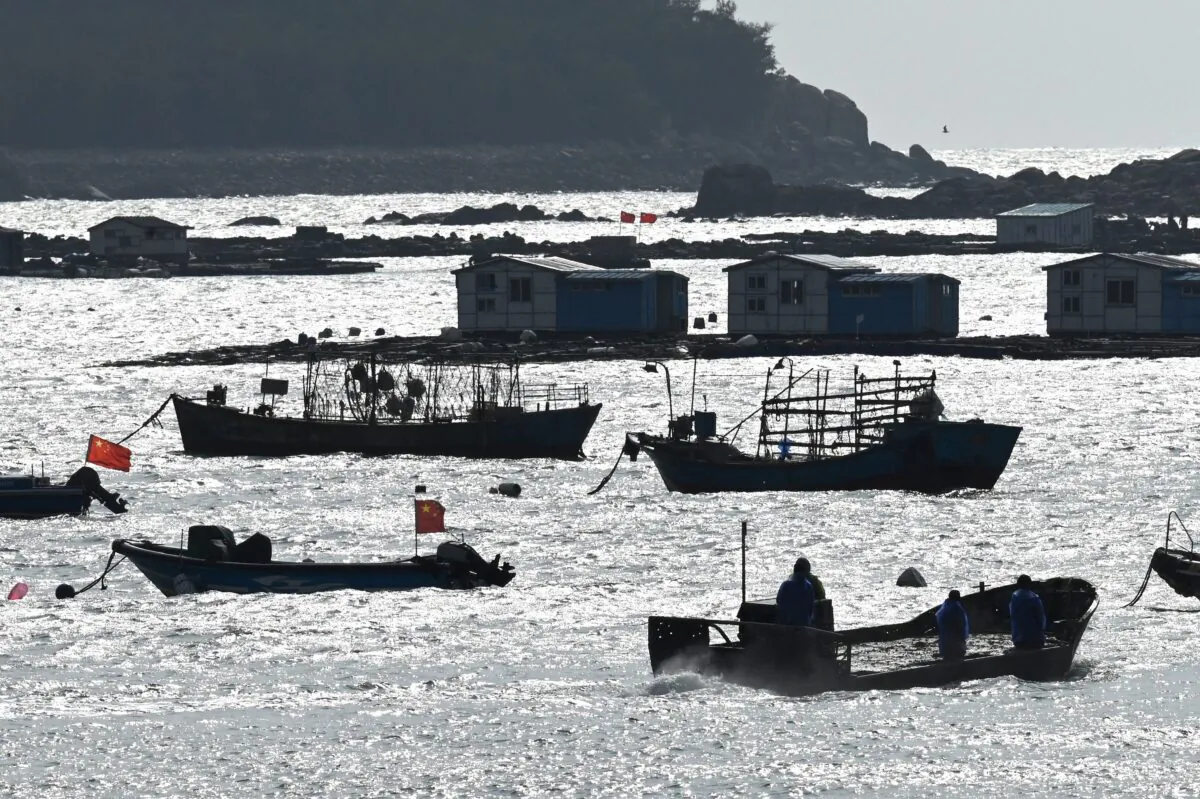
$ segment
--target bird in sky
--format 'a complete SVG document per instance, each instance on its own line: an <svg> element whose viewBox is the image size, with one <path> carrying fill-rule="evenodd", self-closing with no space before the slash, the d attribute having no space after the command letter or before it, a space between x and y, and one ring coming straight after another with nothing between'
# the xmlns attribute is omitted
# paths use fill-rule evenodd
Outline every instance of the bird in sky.
<svg viewBox="0 0 1200 799"><path fill-rule="evenodd" d="M943 128L942 132L944 133L948 133L948 127L944 125Z"/></svg>

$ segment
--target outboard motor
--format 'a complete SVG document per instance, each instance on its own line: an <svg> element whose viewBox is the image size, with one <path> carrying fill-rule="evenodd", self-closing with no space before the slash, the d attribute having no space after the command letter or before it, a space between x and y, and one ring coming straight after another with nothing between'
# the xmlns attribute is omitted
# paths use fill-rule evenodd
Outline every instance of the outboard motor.
<svg viewBox="0 0 1200 799"><path fill-rule="evenodd" d="M69 487L82 487L88 495L100 502L113 513L119 514L127 511L127 501L119 496L119 492L110 492L102 487L97 472L91 467L85 466L78 469L68 480L66 484Z"/></svg>
<svg viewBox="0 0 1200 799"><path fill-rule="evenodd" d="M499 554L490 563L484 560L473 548L464 543L449 541L439 545L436 551L437 560L467 573L488 584L499 586L507 585L515 576L514 568L506 561L501 566Z"/></svg>

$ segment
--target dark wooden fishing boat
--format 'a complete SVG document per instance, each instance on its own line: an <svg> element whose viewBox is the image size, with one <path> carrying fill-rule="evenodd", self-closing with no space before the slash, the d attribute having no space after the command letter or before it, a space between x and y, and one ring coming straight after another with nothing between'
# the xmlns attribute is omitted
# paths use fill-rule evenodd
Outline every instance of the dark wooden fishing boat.
<svg viewBox="0 0 1200 799"><path fill-rule="evenodd" d="M1200 554L1195 551L1193 539L1176 512L1172 511L1168 514L1165 544L1155 549L1145 578L1136 595L1125 607L1131 607L1141 599L1147 587L1151 572L1156 574L1179 595L1200 599ZM1187 549L1171 546L1172 522L1177 523L1188 539L1189 545Z"/></svg>
<svg viewBox="0 0 1200 799"><path fill-rule="evenodd" d="M193 454L274 456L345 451L374 455L412 454L488 458L583 458L582 446L603 406L589 402L587 385L530 385L521 382L518 365L466 365L415 363L385 366L373 357L348 364L323 360L310 356L305 377L301 414L290 418L277 412L277 398L287 394L287 380L262 379L262 402L253 411L226 405L227 387L216 385L203 401L171 395L185 451Z"/></svg>
<svg viewBox="0 0 1200 799"><path fill-rule="evenodd" d="M104 489L95 470L86 466L77 470L64 484L56 485L43 475L39 477L32 474L0 477L0 518L34 519L65 515L76 516L85 514L94 499L116 514L127 512L127 502L117 493Z"/></svg>
<svg viewBox="0 0 1200 799"><path fill-rule="evenodd" d="M469 545L451 540L438 545L435 555L390 561L347 563L273 560L270 539L257 533L236 544L229 530L219 526L194 526L189 529L187 548L165 546L145 541L117 540L112 543L112 553L126 557L166 596L207 591L302 594L335 590L404 591L429 587L457 589L507 585L516 574L508 563L500 564L499 557L487 562Z"/></svg>
<svg viewBox="0 0 1200 799"><path fill-rule="evenodd" d="M894 377L870 379L855 369L853 384L845 391L829 391L829 370L814 369L797 376L789 363L785 388L771 394L771 375L783 367L783 359L768 374L762 402L757 410L725 434L717 435L716 413L696 412L670 419L668 435L629 434L625 451L632 459L641 451L647 452L669 490L686 493L737 491L812 491L888 489L940 493L963 488L992 489L1003 472L1020 433L1020 427L987 423L977 419L960 423L942 419L943 405L934 390L936 373L914 377L900 375L898 360ZM757 414L759 421L758 447L752 456L733 446L742 426ZM814 380L814 392L797 396L796 389L809 379Z"/></svg>
<svg viewBox="0 0 1200 799"><path fill-rule="evenodd" d="M649 649L653 673L688 671L717 676L741 684L796 696L831 691L900 690L1006 676L1032 680L1061 680L1069 674L1081 638L1099 602L1093 585L1078 578L1051 578L1032 585L1044 603L1048 625L1046 646L1032 650L1011 648L1011 621L1007 607L1016 584L981 590L961 597L969 618L971 633L967 657L957 661L937 658L936 606L906 622L833 631L775 624L775 601L743 602L736 620L653 616L649 620Z"/></svg>

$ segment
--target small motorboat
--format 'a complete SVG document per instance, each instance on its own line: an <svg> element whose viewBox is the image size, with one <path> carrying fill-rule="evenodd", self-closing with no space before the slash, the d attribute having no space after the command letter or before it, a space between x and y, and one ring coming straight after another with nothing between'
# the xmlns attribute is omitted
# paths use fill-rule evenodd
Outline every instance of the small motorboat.
<svg viewBox="0 0 1200 799"><path fill-rule="evenodd" d="M1047 618L1047 641L1042 649L1012 649L1009 601L1016 585L1006 585L964 594L961 601L968 614L971 631L967 657L956 660L938 658L936 606L903 623L846 629L841 631L776 624L774 600L743 602L736 620L669 617L649 617L649 649L653 672L689 671L717 676L737 683L797 696L831 691L900 690L1012 675L1027 680L1056 680L1066 678L1082 636L1099 602L1095 588L1083 579L1057 577L1034 583L1033 588L1042 598ZM823 617L832 619L828 608Z"/></svg>
<svg viewBox="0 0 1200 799"><path fill-rule="evenodd" d="M94 498L114 513L119 514L127 511L127 502L116 492L110 492L102 487L97 473L93 468L85 466L78 469L63 485L53 485L46 476L24 475L0 477L0 518L37 519L63 515L77 516L86 513Z"/></svg>
<svg viewBox="0 0 1200 799"><path fill-rule="evenodd" d="M348 589L366 591L402 591L428 587L459 589L507 585L516 575L511 565L496 558L488 562L469 545L451 540L438 545L435 555L380 562L351 562L273 561L270 538L257 532L237 544L227 527L208 525L190 526L186 549L147 542L118 539L112 543L112 554L125 556L166 596L209 591L240 593L309 593Z"/></svg>
<svg viewBox="0 0 1200 799"><path fill-rule="evenodd" d="M1147 587L1151 573L1155 573L1179 595L1200 599L1200 554L1195 551L1194 542L1189 532L1176 512L1172 510L1168 515L1166 537L1164 545L1155 549L1144 580L1137 594L1125 607L1131 607L1141 599ZM1188 539L1189 545L1187 549L1172 547L1170 541L1173 523L1177 523Z"/></svg>

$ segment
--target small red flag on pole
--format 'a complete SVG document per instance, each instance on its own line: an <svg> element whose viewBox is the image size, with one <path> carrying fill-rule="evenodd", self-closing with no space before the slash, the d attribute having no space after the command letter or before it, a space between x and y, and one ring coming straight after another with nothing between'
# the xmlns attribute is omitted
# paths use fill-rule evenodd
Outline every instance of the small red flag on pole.
<svg viewBox="0 0 1200 799"><path fill-rule="evenodd" d="M435 500L417 499L415 503L416 514L415 519L415 534L421 534L445 532L444 518L445 508L441 503Z"/></svg>
<svg viewBox="0 0 1200 799"><path fill-rule="evenodd" d="M634 213L630 212L622 211L620 214L620 223L634 223L636 218Z"/></svg>
<svg viewBox="0 0 1200 799"><path fill-rule="evenodd" d="M639 221L644 224L651 224L657 221L658 217L656 214L647 212L640 212Z"/></svg>
<svg viewBox="0 0 1200 799"><path fill-rule="evenodd" d="M106 440L95 435L91 435L89 441L85 462L93 463L105 468L122 471L130 471L131 463L131 452L128 448Z"/></svg>

